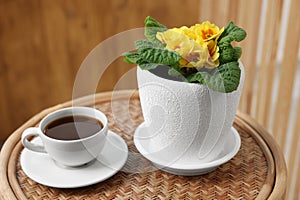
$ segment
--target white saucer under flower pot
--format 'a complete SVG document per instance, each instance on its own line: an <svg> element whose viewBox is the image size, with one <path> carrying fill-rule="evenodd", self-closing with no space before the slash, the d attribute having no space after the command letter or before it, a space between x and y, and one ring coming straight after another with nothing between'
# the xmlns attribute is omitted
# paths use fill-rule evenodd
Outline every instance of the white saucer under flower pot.
<svg viewBox="0 0 300 200"><path fill-rule="evenodd" d="M229 144L226 140L231 132L233 122L238 106L244 80L244 71L243 64L239 61L239 65L241 72L239 86L235 91L228 93L217 92L210 89L205 85L177 81L164 78L147 70L143 70L137 67L137 76L142 112L145 120L143 126L139 128L144 130L148 134L142 134L143 140L149 146L145 148L152 150L148 153L159 153L159 157L164 160L165 165L170 165L179 160L182 162L196 161L201 164L210 162L217 158L226 147L224 145ZM157 69L155 73L161 73Z"/></svg>

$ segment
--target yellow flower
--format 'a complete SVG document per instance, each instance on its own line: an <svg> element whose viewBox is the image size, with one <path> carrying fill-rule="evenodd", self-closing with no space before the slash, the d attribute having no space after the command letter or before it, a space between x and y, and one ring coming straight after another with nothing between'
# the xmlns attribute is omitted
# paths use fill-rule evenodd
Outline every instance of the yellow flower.
<svg viewBox="0 0 300 200"><path fill-rule="evenodd" d="M182 58L179 63L181 68L182 67L192 67L201 68L203 67L212 68L212 64L214 67L214 63L211 60L209 53L206 46L203 46L199 44L195 41L190 39L187 35L181 33L181 31L170 29L164 32L158 32L156 36L158 40L159 40L164 43L166 43L166 49L173 51L176 51Z"/></svg>
<svg viewBox="0 0 300 200"><path fill-rule="evenodd" d="M220 36L223 32L224 31L224 27L221 29L214 24L209 23L211 22L206 21L201 24L197 24L195 25L190 28L194 33L196 36L195 41L196 39L197 43L205 43L210 54L212 61L215 62L216 66L220 65L219 64L218 57L219 59L219 48L217 45L217 41Z"/></svg>
<svg viewBox="0 0 300 200"><path fill-rule="evenodd" d="M221 30L214 24L212 24L208 21L206 21L201 24L197 24L191 27L190 28L192 32L196 35L196 38L192 38L195 40L200 43L209 41L210 40L217 40L224 30L224 26Z"/></svg>
<svg viewBox="0 0 300 200"><path fill-rule="evenodd" d="M178 52L183 59L179 62L181 66L201 68L204 67L211 69L217 67L219 64L219 48L217 45L217 41L220 36L224 30L224 28L220 29L214 24L209 23L211 22L206 21L201 24L197 24L189 28L184 26L177 28L170 29L164 32L158 32L156 37L162 42L167 44L166 49L171 50Z"/></svg>

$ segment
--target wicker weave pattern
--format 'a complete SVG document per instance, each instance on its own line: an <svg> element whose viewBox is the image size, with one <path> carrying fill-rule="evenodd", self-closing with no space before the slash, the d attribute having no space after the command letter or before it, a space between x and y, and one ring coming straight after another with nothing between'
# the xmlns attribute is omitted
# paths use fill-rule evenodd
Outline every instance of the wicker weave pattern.
<svg viewBox="0 0 300 200"><path fill-rule="evenodd" d="M132 136L136 127L143 121L140 105L138 99L132 99L129 104L124 100L114 101L112 105L109 101L95 106L106 114L109 119L109 125L110 129L119 134L125 139L129 147L130 155L127 163L122 171L106 181L87 187L75 189L62 189L50 188L36 183L26 176L21 169L19 160L17 163L17 177L20 186L25 195L29 199L127 199L225 199L255 199L264 184L266 179L268 166L267 161L262 151L256 141L246 132L235 124L236 127L241 136L242 142L241 148L238 154L231 160L214 171L206 175L190 177L183 177L169 174L160 170L156 170L150 163L141 156L137 156L138 154L132 141ZM143 173L129 173L130 169L132 171L150 171Z"/></svg>

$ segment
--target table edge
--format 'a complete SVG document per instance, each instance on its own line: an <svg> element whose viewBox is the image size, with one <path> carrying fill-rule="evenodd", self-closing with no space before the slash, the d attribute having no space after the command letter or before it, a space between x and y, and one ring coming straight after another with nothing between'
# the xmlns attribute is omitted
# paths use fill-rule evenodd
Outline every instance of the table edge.
<svg viewBox="0 0 300 200"><path fill-rule="evenodd" d="M276 164L275 167L275 174L276 172L274 187L269 197L270 200L285 199L286 197L287 174L287 168L284 156L281 149L279 145L275 140L270 133L266 131L263 127L250 116L238 110L237 115L240 118L251 127L255 130L260 133L262 137L273 153L273 157ZM285 186L286 187L281 187L281 186Z"/></svg>

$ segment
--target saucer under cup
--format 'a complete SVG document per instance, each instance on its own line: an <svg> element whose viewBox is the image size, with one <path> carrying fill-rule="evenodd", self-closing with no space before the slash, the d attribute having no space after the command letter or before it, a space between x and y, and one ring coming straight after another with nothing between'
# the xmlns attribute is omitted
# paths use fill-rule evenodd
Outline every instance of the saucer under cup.
<svg viewBox="0 0 300 200"><path fill-rule="evenodd" d="M123 139L118 135L112 131L108 131L105 144L102 151L94 161L92 161L84 166L78 167L67 167L55 164L55 161L50 158L48 154L40 153L33 152L26 149L22 150L20 161L22 169L26 175L36 182L47 186L59 188L74 188L86 186L94 184L105 180L109 178L115 174L123 167L126 162L128 154L128 150L127 145ZM41 144L40 138L35 138L31 141L36 144Z"/></svg>

